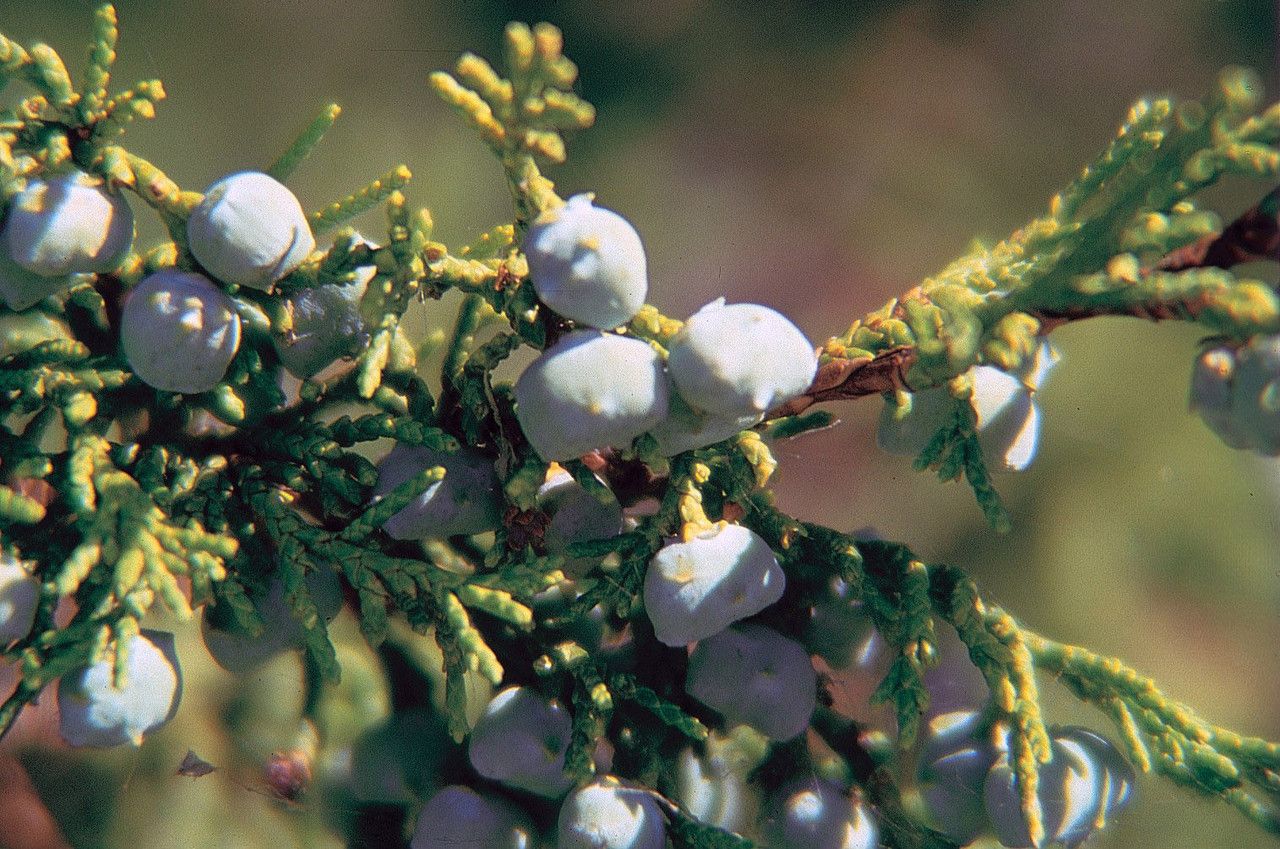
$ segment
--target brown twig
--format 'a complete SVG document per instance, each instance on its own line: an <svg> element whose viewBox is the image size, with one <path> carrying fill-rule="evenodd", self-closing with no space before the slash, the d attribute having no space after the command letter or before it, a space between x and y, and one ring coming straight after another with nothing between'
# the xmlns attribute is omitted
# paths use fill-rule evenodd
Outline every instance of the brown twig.
<svg viewBox="0 0 1280 849"><path fill-rule="evenodd" d="M1219 234L1208 234L1195 242L1172 251L1155 264L1155 270L1176 272L1192 268L1213 267L1226 269L1241 263L1259 260L1280 261L1280 186L1276 187L1253 207L1238 217Z"/></svg>
<svg viewBox="0 0 1280 849"><path fill-rule="evenodd" d="M807 392L770 411L766 417L770 420L797 414L816 403L849 399L901 389L910 389L904 377L917 356L914 348L905 346L889 349L874 356L849 359L832 359L820 367L813 383Z"/></svg>
<svg viewBox="0 0 1280 849"><path fill-rule="evenodd" d="M1175 272L1204 267L1228 268L1241 263L1260 260L1280 262L1280 190L1279 186L1217 234L1210 234L1193 243L1172 251L1143 273L1148 274L1154 271ZM914 347L902 346L883 351L874 356L851 359L832 359L823 364L808 392L769 412L766 418L771 420L799 413L816 403L850 399L902 389L911 390L905 376L917 357ZM1129 304L1122 312L1111 306L1083 306L1031 312L1041 323L1042 335L1068 322L1107 315L1126 315L1153 321L1194 318L1204 305L1198 302Z"/></svg>
<svg viewBox="0 0 1280 849"><path fill-rule="evenodd" d="M1157 303L1131 304L1121 311L1109 306L1072 306L1063 308L1034 310L1030 313L1040 321L1040 334L1047 334L1061 325L1090 318L1109 316L1125 316L1143 319L1154 322L1172 320L1194 320L1205 305L1200 298L1194 301L1183 301L1171 303Z"/></svg>

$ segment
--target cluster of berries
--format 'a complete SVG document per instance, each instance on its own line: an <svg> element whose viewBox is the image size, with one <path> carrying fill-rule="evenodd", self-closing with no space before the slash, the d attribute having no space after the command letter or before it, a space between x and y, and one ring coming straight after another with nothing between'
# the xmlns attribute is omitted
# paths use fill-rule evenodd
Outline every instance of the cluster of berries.
<svg viewBox="0 0 1280 849"><path fill-rule="evenodd" d="M111 747L126 744L140 745L144 736L165 724L176 714L181 697L182 679L172 632L144 630L119 641L117 658L104 658L69 672L59 681L58 700L61 736L73 746ZM27 637L34 625L41 596L41 585L27 564L5 553L0 556L0 647ZM122 659L124 667L116 669Z"/></svg>
<svg viewBox="0 0 1280 849"><path fill-rule="evenodd" d="M148 276L129 292L122 310L121 329L122 348L132 371L146 384L168 392L197 393L211 390L221 381L240 346L241 319L225 290L215 282L266 290L297 267L316 246L301 205L288 189L265 173L242 172L222 178L209 187L187 221L187 237L191 253L212 278L201 273L164 269Z"/></svg>
<svg viewBox="0 0 1280 849"><path fill-rule="evenodd" d="M1202 352L1194 364L1190 387L1190 405L1222 441L1233 448L1250 450L1266 456L1280 456L1280 336L1261 335L1238 347L1221 343Z"/></svg>
<svg viewBox="0 0 1280 849"><path fill-rule="evenodd" d="M61 737L73 746L111 747L127 744L140 745L146 735L160 728L176 714L182 695L182 674L172 633L145 629L118 642L118 657L108 656L74 670L60 680L58 694ZM281 581L273 581L264 597L252 599L265 628L260 636L252 637L230 628L222 629L215 624L216 616L207 615L204 622L204 641L211 656L227 670L241 674L258 667L277 654L302 645L303 630L286 603ZM0 556L0 646L25 638L34 624L41 595L41 584L26 564L8 555ZM330 621L343 605L338 575L331 570L315 570L307 574L307 588L320 616Z"/></svg>
<svg viewBox="0 0 1280 849"><path fill-rule="evenodd" d="M794 324L773 309L753 304L726 305L721 298L696 312L670 342L665 356L646 341L610 332L638 314L647 293L646 261L639 236L627 221L611 211L593 206L591 195L582 194L541 215L531 226L525 246L532 283L541 301L581 326L545 350L522 374L515 385L516 414L527 439L544 460L569 460L598 448L627 446L637 437L652 432L661 452L668 456L721 441L761 421L766 411L807 389L816 373L817 359L812 346Z"/></svg>
<svg viewBox="0 0 1280 849"><path fill-rule="evenodd" d="M650 433L666 455L701 447L755 425L767 410L806 390L817 365L807 341L787 319L764 307L713 302L689 319L664 352L649 343L612 331L637 313L645 296L644 255L638 236L625 220L580 195L535 221L525 246L533 283L542 301L581 326L541 353L515 384L516 415L531 444L546 460L566 460ZM816 703L817 677L811 653L845 659L870 630L857 602L835 585L826 604L816 603L802 641L748 620L782 598L787 581L774 551L749 527L722 521L668 542L650 562L643 588L644 608L658 642L691 649L685 693L722 716L725 727L744 727L766 740L790 741L807 729ZM510 687L496 696L471 734L468 753L476 773L518 791L561 800L558 847L635 848L664 846L664 816L651 793L609 775L574 791L563 767L572 724L564 706L525 687ZM877 845L877 829L871 814L845 787L812 777L786 784L754 811L744 776L690 750L682 756L681 802L699 819L730 830L759 834L771 846L852 849ZM1008 846L1029 845L1007 754L971 738L977 714L967 713L959 729L928 743L920 776L927 805L962 843L992 830ZM379 495L427 468L442 464L447 474L384 526L397 539L417 539L474 533L494 526L503 501L492 463L479 454L397 446L380 466ZM1133 772L1104 738L1067 728L1054 737L1055 759L1042 770L1042 800L1054 839L1074 846L1127 801ZM1040 417L1033 397L1059 356L1046 342L1014 373L982 365L966 376L983 451L1008 469L1024 469L1035 453ZM504 800L456 785L438 792L421 812L414 849L451 845L532 846L537 840L532 824ZM563 551L571 542L616 536L628 522L615 499L598 497L562 471L551 474L538 499L548 517L547 550ZM882 419L880 443L893 451L917 453L945 423L958 401L943 387L894 400ZM957 770L961 762L982 774L976 791ZM978 799L979 812L959 809L961 799Z"/></svg>
<svg viewBox="0 0 1280 849"><path fill-rule="evenodd" d="M972 407L982 454L991 469L1021 472L1030 465L1037 451L1040 427L1040 412L1034 397L1061 356L1045 339L1019 368L1009 371L986 365L974 367L965 377L970 390L969 402ZM920 453L953 413L957 402L950 387L942 386L911 393L901 393L884 406L877 437L880 447L890 453L913 456Z"/></svg>
<svg viewBox="0 0 1280 849"><path fill-rule="evenodd" d="M938 829L962 846L972 842L983 834L993 834L1003 846L1018 849L1034 846L1030 826L1023 812L1020 787L1012 765L1005 734L983 727L981 712L959 711L934 717L920 757L918 774L923 800ZM1050 728L1052 759L1040 767L1036 794L1042 810L1046 838L1042 845L1078 846L1103 827L1110 818L1130 804L1135 778L1134 768L1108 739L1087 728L1069 726Z"/></svg>
<svg viewBox="0 0 1280 849"><path fill-rule="evenodd" d="M818 367L813 347L789 320L765 306L714 301L691 316L663 348L617 329L639 313L647 292L645 257L639 236L626 220L579 195L535 220L524 245L533 286L542 302L578 326L537 356L514 385L515 414L531 446L546 461L566 461L597 449L626 446L647 433L666 456L716 443L760 422L768 410L807 390ZM690 650L685 689L689 697L764 740L788 741L805 732L816 706L817 676L811 655L847 656L853 638L834 637L824 617L842 622L841 634L863 636L855 603L836 589L799 639L748 620L780 600L787 578L767 541L745 526L721 520L672 539L653 556L643 583L644 608L658 642ZM165 269L147 276L126 295L121 322L123 353L140 380L162 391L203 393L221 382L240 345L241 323L230 286L268 290L308 257L316 245L300 206L288 189L265 174L244 172L212 184L187 221L187 242L202 272ZM608 775L576 789L564 768L572 725L566 706L528 687L512 686L495 695L470 735L467 752L475 773L519 793L560 801L557 844L562 849L659 849L667 842L664 804L651 791ZM47 181L33 180L10 206L0 241L0 296L17 311L70 287L84 275L113 272L133 245L133 219L127 203L95 176L74 172ZM784 784L754 810L744 775L690 749L682 755L681 803L698 818L720 827L757 833L778 849L857 849L877 846L878 828L867 808L844 786L812 776ZM123 668L101 660L67 675L59 689L63 736L74 745L135 744L174 715L182 681L171 635L146 630L123 641ZM920 771L925 803L961 843L992 829L1007 846L1028 846L1006 751L975 738L976 713L938 726ZM446 473L383 525L394 540L423 540L481 533L499 526L505 503L493 460L469 448L450 452L399 444L379 463L375 499L431 467ZM1127 801L1133 773L1106 740L1074 728L1055 735L1053 760L1042 771L1042 800L1055 840L1074 846ZM1046 344L1015 374L980 366L968 378L983 451L1018 470L1034 456L1039 418L1033 395L1057 357ZM369 265L344 283L303 290L290 297L295 336L276 342L283 365L302 378L357 350L365 334L357 305L375 270ZM452 785L434 794L420 814L413 847L533 847L539 839L529 820L505 798ZM537 497L549 519L543 538L548 553L564 553L572 543L614 537L631 522L604 484L589 491L556 465ZM251 600L266 626L262 636L244 635L211 608L204 619L204 643L219 665L242 673L303 642L277 579ZM949 388L896 398L881 421L880 444L894 451L918 452L955 409ZM0 640L20 639L31 629L41 589L23 563L0 562ZM339 582L332 570L312 570L306 580L319 615L329 620L343 605Z"/></svg>
<svg viewBox="0 0 1280 849"><path fill-rule="evenodd" d="M495 695L472 731L467 751L476 773L511 789L560 802L556 842L557 849L662 849L667 845L665 803L647 789L607 775L575 790L564 766L572 724L565 707L527 687L510 687ZM787 783L771 796L756 818L749 809L745 774L702 760L690 749L683 752L680 800L693 815L710 824L736 831L761 831L774 849L871 849L877 845L878 830L867 808L834 782L814 778ZM455 784L438 791L420 811L412 849L458 849L462 847L532 847L538 845L536 828L528 818L504 798Z"/></svg>
<svg viewBox="0 0 1280 849"><path fill-rule="evenodd" d="M222 380L241 343L241 319L227 286L267 290L297 268L315 248L315 239L297 198L283 184L261 172L238 172L210 184L186 222L186 241L200 271L165 268L150 274L129 291L123 307L120 327L122 351L131 369L145 383L163 391L191 393L210 391ZM23 310L96 274L116 271L133 246L135 221L127 200L99 177L75 170L45 179L33 178L9 205L0 237L0 296L12 311ZM309 377L337 358L355 353L366 336L357 305L375 270L370 266L357 269L351 281L304 289L289 296L287 307L295 319L293 336L275 341L283 365L298 377Z"/></svg>
<svg viewBox="0 0 1280 849"><path fill-rule="evenodd" d="M533 222L524 247L533 285L542 302L579 326L546 349L520 376L515 386L516 415L530 444L544 460L563 461L605 447L625 447L647 432L666 456L719 442L758 423L768 410L809 388L817 368L816 353L788 319L761 305L714 302L692 316L664 350L616 329L638 314L647 293L645 255L638 234L626 220L580 194ZM816 702L817 677L808 652L799 642L762 625L738 623L781 599L786 578L769 544L745 526L720 522L663 547L653 558L644 585L644 603L657 639L670 646L693 646L685 688L689 695L723 715L726 725L746 725L765 739L790 740L806 730ZM666 815L652 792L608 775L575 790L564 766L572 725L566 707L528 687L510 687L496 694L470 735L467 754L476 773L516 791L561 801L556 845L564 849L659 849L666 844ZM418 540L485 531L499 522L504 500L492 460L467 449L452 453L399 444L380 464L376 498L428 468L443 465L446 474L383 525L393 538ZM876 827L866 808L834 783L785 786L760 815L758 826L776 837L770 846L854 848L876 846ZM438 791L421 811L413 847L533 846L538 839L531 823L506 800L459 785ZM542 539L548 553L563 553L571 543L615 537L630 521L605 485L587 489L554 465L537 499L548 520ZM700 774L686 801L695 814L726 828L757 827L707 799L722 796L724 781L745 784L745 776ZM703 764L690 749L690 764Z"/></svg>
<svg viewBox="0 0 1280 849"><path fill-rule="evenodd" d="M491 699L468 739L467 755L476 774L523 793L561 801L556 845L563 849L660 849L667 837L663 805L650 791L606 775L576 790L563 767L572 728L565 706L526 686L509 686ZM744 776L726 767L713 751L701 758L690 749L682 754L680 800L693 815L724 829L755 832L776 849L871 849L877 845L877 827L868 809L838 784L811 776L785 783L753 812ZM1004 735L983 726L982 712L960 711L932 718L919 760L918 780L924 804L943 833L962 846L987 833L1012 849L1033 845ZM691 657L687 692L722 713L727 726L744 725L770 740L790 740L808 725L816 683L808 652L819 650L756 625L736 625L700 641ZM128 639L123 684L115 686L115 665L108 658L65 675L58 692L61 731L70 744L102 747L139 742L177 712L182 681L171 634L146 630ZM1090 730L1071 726L1051 730L1053 758L1042 766L1037 792L1050 845L1078 846L1130 803L1135 771L1110 741ZM433 849L442 846L537 846L536 832L529 819L507 800L455 784L436 793L420 814L413 849ZM206 645L221 664L242 672L301 640L276 585L256 603L270 630L257 642L206 627ZM0 640L20 639L31 626L41 588L23 563L8 558L0 563ZM337 581L332 573L318 570L308 577L308 587L325 617L338 610ZM859 636L867 633L867 617L836 591L831 600ZM564 498L562 479L548 489Z"/></svg>

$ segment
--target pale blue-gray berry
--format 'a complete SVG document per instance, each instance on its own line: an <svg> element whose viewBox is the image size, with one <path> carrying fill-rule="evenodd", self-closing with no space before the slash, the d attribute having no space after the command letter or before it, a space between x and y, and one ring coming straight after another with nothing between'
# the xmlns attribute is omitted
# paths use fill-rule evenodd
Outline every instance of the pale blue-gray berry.
<svg viewBox="0 0 1280 849"><path fill-rule="evenodd" d="M516 415L527 438L539 455L546 460L569 460L598 448L624 446L662 420L668 412L668 386L659 355L650 345L637 339L585 329L567 335L545 351L526 369L515 384Z"/></svg>
<svg viewBox="0 0 1280 849"><path fill-rule="evenodd" d="M347 281L302 289L289 296L285 304L293 322L288 338L273 338L276 350L285 368L295 376L304 379L314 375L339 358L354 356L368 343L369 335L360 311L360 302L376 272L374 264L354 268ZM355 243L367 244L358 234Z"/></svg>
<svg viewBox="0 0 1280 849"><path fill-rule="evenodd" d="M643 592L645 609L659 641L669 646L683 646L716 634L734 622L756 614L782 597L785 587L785 576L774 553L760 536L741 524L715 525L686 542L669 542L653 557L646 573Z"/></svg>
<svg viewBox="0 0 1280 849"><path fill-rule="evenodd" d="M58 699L61 737L73 746L111 747L128 743L140 745L145 735L158 729L176 713L180 699L182 681L172 633L144 630L128 639L124 684L117 689L114 678L115 666L109 657L68 673L59 682Z"/></svg>
<svg viewBox="0 0 1280 849"><path fill-rule="evenodd" d="M77 170L48 180L33 179L11 203L0 236L0 297L11 310L22 311L43 300L92 279L92 272L113 271L133 244L134 220L130 207L120 194L108 190L101 179Z"/></svg>
<svg viewBox="0 0 1280 849"><path fill-rule="evenodd" d="M379 478L374 493L375 497L385 495L406 481L429 468L440 466L445 469L445 478L431 484L416 498L385 522L383 528L394 539L417 540L479 533L497 527L503 510L500 486L492 460L467 448L453 453L437 451L426 447L399 444L378 464Z"/></svg>
<svg viewBox="0 0 1280 849"><path fill-rule="evenodd" d="M1099 793L1100 804L1092 821L1082 820L1074 835L1076 843L1081 842L1093 831L1104 827L1109 818L1125 809L1133 799L1136 777L1134 768L1114 744L1105 737L1087 728L1076 726L1053 728L1054 739L1073 742L1099 766L1102 771Z"/></svg>
<svg viewBox="0 0 1280 849"><path fill-rule="evenodd" d="M982 366L975 370L971 402L975 410L979 442L985 460L991 469L1010 471L1023 471L1030 465L1037 451L1040 427L1039 407L1032 398L1032 392L1019 378L994 368Z"/></svg>
<svg viewBox="0 0 1280 849"><path fill-rule="evenodd" d="M27 271L46 277L61 277L69 274L112 271L131 247L134 235L134 218L129 206L121 194L109 190L101 178L81 171L72 171L46 180L34 179L11 202L3 230L4 246L10 258Z"/></svg>
<svg viewBox="0 0 1280 849"><path fill-rule="evenodd" d="M1271 456L1280 455L1280 335L1255 336L1237 352L1235 367L1231 383L1232 415L1249 448L1260 454Z"/></svg>
<svg viewBox="0 0 1280 849"><path fill-rule="evenodd" d="M793 738L804 731L816 706L817 677L808 653L799 643L764 626L740 623L700 642L690 657L686 680L686 693L722 714L729 725L744 723L773 740L781 741Z"/></svg>
<svg viewBox="0 0 1280 849"><path fill-rule="evenodd" d="M172 392L197 393L210 390L220 382L239 347L241 320L228 296L209 279L199 274L165 268L146 277L126 297L121 316L121 343L129 366L141 380L154 388Z"/></svg>
<svg viewBox="0 0 1280 849"><path fill-rule="evenodd" d="M561 315L591 327L608 330L628 322L640 309L647 293L646 259L641 239L629 222L612 211L593 206L591 193L572 196L563 206L545 211L531 224L524 245L531 280L540 299Z"/></svg>
<svg viewBox="0 0 1280 849"><path fill-rule="evenodd" d="M452 785L442 789L431 798L420 812L410 849L534 849L537 844L536 832L526 818L509 804L498 798L481 794L466 786Z"/></svg>
<svg viewBox="0 0 1280 849"><path fill-rule="evenodd" d="M1224 345L1208 349L1199 356L1193 369L1190 387L1190 406L1228 446L1270 456L1280 455L1280 335L1259 335L1238 348Z"/></svg>
<svg viewBox="0 0 1280 849"><path fill-rule="evenodd" d="M193 209L187 224L187 237L192 254L210 274L222 281L265 290L298 267L315 247L315 241L305 214L293 193L279 181L261 172L245 171L223 177L208 187L201 202Z"/></svg>
<svg viewBox="0 0 1280 849"><path fill-rule="evenodd" d="M1001 754L991 742L979 733L982 716L978 711L965 710L938 715L929 720L919 762L918 775L922 800L931 817L934 827L960 845L968 844L981 834L990 830L990 824L983 801L983 792L988 773Z"/></svg>
<svg viewBox="0 0 1280 849"><path fill-rule="evenodd" d="M1229 346L1217 346L1200 353L1194 365L1190 385L1189 405L1224 443L1233 448L1242 449L1249 447L1249 442L1233 412L1233 393L1232 386L1236 365L1236 350Z"/></svg>
<svg viewBox="0 0 1280 849"><path fill-rule="evenodd" d="M1042 809L1044 830L1048 840L1074 846L1091 832L1091 825L1101 802L1101 769L1076 742L1054 738L1051 742L1052 759L1040 767L1036 794ZM1006 753L1000 757L990 769L984 782L983 795L986 810L996 836L1001 844L1012 849L1028 849L1034 845L1029 824L1022 809L1020 782Z"/></svg>
<svg viewBox="0 0 1280 849"><path fill-rule="evenodd" d="M763 417L763 413L752 413L745 415L727 415L695 411L676 393L671 396L668 415L649 432L656 440L658 453L666 457L708 446L733 437L757 424Z"/></svg>
<svg viewBox="0 0 1280 849"><path fill-rule="evenodd" d="M1021 471L1029 466L1036 454L1040 428L1040 410L1033 397L1059 359L1058 351L1043 340L1034 353L1010 373L992 366L978 366L970 371L972 390L970 402L975 415L979 443L989 468L999 471ZM957 402L945 385L901 394L882 408L877 437L878 446L891 453L912 456L919 454L952 414Z"/></svg>
<svg viewBox="0 0 1280 849"><path fill-rule="evenodd" d="M568 791L573 782L563 769L572 729L568 712L559 701L547 699L528 687L514 686L500 691L489 703L471 733L468 748L469 761L479 774L515 788L551 798L557 797Z"/></svg>
<svg viewBox="0 0 1280 849"><path fill-rule="evenodd" d="M370 273L349 284L330 284L303 289L290 296L287 302L293 321L292 333L288 339L275 339L275 347L282 363L289 372L300 378L311 377L339 358L353 356L361 350L368 340L368 334L359 309L359 303L372 276L372 266L368 266Z"/></svg>
<svg viewBox="0 0 1280 849"><path fill-rule="evenodd" d="M731 417L761 414L808 389L816 373L818 362L813 348L800 330L786 317L774 310L757 304L726 304L723 297L705 306L691 317L670 344L668 366L672 379L683 400L695 410Z"/></svg>
<svg viewBox="0 0 1280 849"><path fill-rule="evenodd" d="M562 554L572 543L602 540L618 535L623 529L622 507L601 481L599 488L589 491L580 484L567 472L563 470L544 483L538 492L538 507L549 516L549 520L544 530L543 540L548 553Z"/></svg>
<svg viewBox="0 0 1280 849"><path fill-rule="evenodd" d="M774 849L873 849L878 846L878 828L865 806L835 784L823 778L811 777L785 785L770 801L766 811L764 826L766 845Z"/></svg>
<svg viewBox="0 0 1280 849"><path fill-rule="evenodd" d="M663 849L666 844L664 818L658 804L647 790L626 786L613 777L606 776L571 793L565 800L560 811L557 828L557 849Z"/></svg>
<svg viewBox="0 0 1280 849"><path fill-rule="evenodd" d="M211 623L207 609L202 621L202 635L206 649L221 667L235 673L245 673L261 665L274 656L302 644L305 631L285 599L283 581L276 579L271 582L266 596L253 602L264 624L263 632L257 636L235 630L220 628ZM342 605L341 585L334 569L323 567L307 572L305 583L312 602L323 621L329 621L337 615Z"/></svg>

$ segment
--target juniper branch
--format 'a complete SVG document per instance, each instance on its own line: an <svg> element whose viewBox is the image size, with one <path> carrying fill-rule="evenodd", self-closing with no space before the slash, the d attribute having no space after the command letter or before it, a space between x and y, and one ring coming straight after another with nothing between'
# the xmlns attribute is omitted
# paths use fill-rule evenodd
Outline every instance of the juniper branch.
<svg viewBox="0 0 1280 849"><path fill-rule="evenodd" d="M1208 268L1227 269L1249 261L1280 261L1280 188L1276 188L1218 232L1170 252L1150 267L1139 272L1143 280L1176 280L1162 275ZM917 378L907 381L918 354L913 345L897 345L872 354L833 353L830 342L826 354L810 390L768 413L769 420L795 415L815 404L847 400L902 390L915 391L941 383ZM1046 334L1064 323L1099 317L1133 317L1149 320L1195 320L1233 294L1233 278L1207 278L1217 284L1178 289L1176 282L1168 296L1153 284L1154 294L1135 289L1135 298L1101 303L1074 303L1066 306L1030 307L1026 311L1040 322L1039 333ZM1264 305L1258 319L1242 322L1236 332L1241 336L1280 329L1280 318ZM901 321L906 319L906 310L899 304L892 309L891 318Z"/></svg>

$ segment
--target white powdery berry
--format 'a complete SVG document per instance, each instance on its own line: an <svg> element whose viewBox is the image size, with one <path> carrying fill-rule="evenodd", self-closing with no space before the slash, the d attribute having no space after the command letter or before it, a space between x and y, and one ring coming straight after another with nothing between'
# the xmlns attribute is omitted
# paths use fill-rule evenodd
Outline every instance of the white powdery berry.
<svg viewBox="0 0 1280 849"><path fill-rule="evenodd" d="M1089 729L1077 726L1069 726L1052 729L1054 738L1066 742L1074 742L1102 771L1099 793L1100 804L1091 823L1087 823L1073 836L1078 838L1075 842L1082 842L1094 831L1104 827L1109 818L1125 809L1132 801L1136 779L1135 769L1114 744L1105 737Z"/></svg>
<svg viewBox="0 0 1280 849"><path fill-rule="evenodd" d="M1055 733L1052 737L1052 747L1056 758L1060 751L1072 755L1077 769L1071 772L1062 789L1064 806L1062 820L1052 835L1054 841L1068 847L1078 847L1100 827L1100 822L1105 820L1105 807L1107 799L1106 769L1094 755L1093 751L1074 738L1065 737Z"/></svg>
<svg viewBox="0 0 1280 849"><path fill-rule="evenodd" d="M1019 378L992 367L981 366L975 370L971 403L975 409L979 443L988 468L1006 471L1023 471L1030 465L1037 451L1040 426L1039 406L1032 400L1032 393Z"/></svg>
<svg viewBox="0 0 1280 849"><path fill-rule="evenodd" d="M644 582L644 604L658 641L670 646L683 646L716 634L732 623L756 614L782 597L785 587L785 576L773 552L762 538L746 527L734 523L714 526L685 542L669 542L651 560Z"/></svg>
<svg viewBox="0 0 1280 849"><path fill-rule="evenodd" d="M561 808L557 828L557 849L662 849L666 844L664 819L661 810L650 792L644 789L626 786L615 778L607 776L583 787L567 796Z"/></svg>
<svg viewBox="0 0 1280 849"><path fill-rule="evenodd" d="M658 453L666 457L708 446L736 436L761 421L764 413L753 413L739 416L697 412L690 408L676 392L671 398L668 415L650 433L656 441Z"/></svg>
<svg viewBox="0 0 1280 849"><path fill-rule="evenodd" d="M846 581L837 577L829 580L824 592L815 600L803 633L804 644L810 652L819 656L833 669L842 670L852 666L865 667L870 665L882 649L882 643L872 621L856 591Z"/></svg>
<svg viewBox="0 0 1280 849"><path fill-rule="evenodd" d="M538 505L550 518L544 530L543 538L547 553L562 554L572 543L602 540L618 535L623 529L622 509L616 498L601 482L602 491L590 492L580 484L567 471L561 471L543 484L538 493Z"/></svg>
<svg viewBox="0 0 1280 849"><path fill-rule="evenodd" d="M121 344L130 367L141 380L156 389L173 392L198 393L213 389L222 379L240 344L241 321L230 298L208 278L195 273L166 269L147 276L126 296L121 319Z"/></svg>
<svg viewBox="0 0 1280 849"><path fill-rule="evenodd" d="M441 790L432 797L420 812L410 849L534 849L537 842L534 830L525 817L503 800L480 794L468 787L453 785Z"/></svg>
<svg viewBox="0 0 1280 849"><path fill-rule="evenodd" d="M521 375L514 387L517 419L534 450L545 460L569 460L598 448L626 445L662 420L668 414L668 385L659 355L648 343L632 338L590 330L572 332L544 351Z"/></svg>
<svg viewBox="0 0 1280 849"><path fill-rule="evenodd" d="M208 607L202 621L202 634L205 647L216 662L226 670L239 674L253 670L278 654L303 644L304 630L285 599L283 582L275 578L271 583L266 597L255 600L254 604L264 624L263 632L257 636L218 627L210 621ZM341 587L337 574L331 568L318 568L307 573L305 582L311 599L323 621L331 621L340 611L343 602Z"/></svg>
<svg viewBox="0 0 1280 849"><path fill-rule="evenodd" d="M7 251L0 249L0 298L12 311L23 311L47 298L72 288L80 283L92 281L92 275L84 274L74 274L50 277L33 273L22 267L9 258Z"/></svg>
<svg viewBox="0 0 1280 849"><path fill-rule="evenodd" d="M593 194L579 194L570 198L563 206L543 212L531 225L524 246L531 280L540 299L559 314L591 327L608 330L628 322L643 305L647 292L646 258L640 237L628 221L616 213L593 205Z"/></svg>
<svg viewBox="0 0 1280 849"><path fill-rule="evenodd" d="M469 760L479 774L512 787L550 798L562 796L572 785L572 779L563 771L572 729L568 712L558 701L546 699L529 687L513 686L500 691L489 703L472 731L468 747Z"/></svg>
<svg viewBox="0 0 1280 849"><path fill-rule="evenodd" d="M1249 447L1248 441L1233 412L1233 397L1232 384L1236 366L1236 353L1234 348L1227 346L1217 346L1201 353L1194 365L1190 383L1189 405L1224 443L1233 448L1242 449Z"/></svg>
<svg viewBox="0 0 1280 849"><path fill-rule="evenodd" d="M4 245L10 258L27 271L46 277L61 277L68 274L112 271L130 248L134 237L134 218L129 205L119 193L108 190L102 178L79 171L72 171L46 180L34 179L12 200L4 227Z"/></svg>
<svg viewBox="0 0 1280 849"><path fill-rule="evenodd" d="M245 171L223 177L208 187L201 202L193 209L187 224L187 237L192 254L210 274L223 281L265 290L298 267L315 247L315 241L305 214L293 193L279 181L261 172Z"/></svg>
<svg viewBox="0 0 1280 849"><path fill-rule="evenodd" d="M1074 846L1091 832L1091 824L1101 803L1101 769L1078 744L1067 740L1054 739L1051 743L1052 759L1039 767L1039 781L1036 793L1041 805L1046 842L1055 841ZM996 836L1001 844L1012 849L1027 849L1033 846L1029 825L1022 810L1019 782L1006 753L989 769L983 791L984 803ZM1085 826L1083 836L1079 832L1082 822Z"/></svg>
<svg viewBox="0 0 1280 849"><path fill-rule="evenodd" d="M374 493L375 498L383 496L426 469L441 466L445 469L445 478L429 485L418 497L384 523L384 529L393 539L414 540L480 533L497 527L502 511L500 486L492 460L467 448L453 453L437 451L427 447L398 444L378 465L379 477Z"/></svg>
<svg viewBox="0 0 1280 849"><path fill-rule="evenodd" d="M993 366L978 366L971 370L972 395L970 401L975 414L979 443L989 468L998 471L1022 471L1030 465L1036 454L1040 429L1040 410L1033 397L1061 356L1047 341L1042 341L1033 354L1017 369L1007 372ZM912 456L918 455L953 413L956 402L946 386L941 386L903 394L898 400L888 402L882 410L877 435L878 446L889 453Z"/></svg>
<svg viewBox="0 0 1280 849"><path fill-rule="evenodd" d="M360 312L360 302L377 269L371 265L357 268L354 281L347 283L337 283L302 289L289 297L285 304L292 317L292 335L287 339L274 339L275 348L284 367L295 376L304 379L316 374L337 359L356 355L368 342L368 332Z"/></svg>
<svg viewBox="0 0 1280 849"><path fill-rule="evenodd" d="M795 782L785 787L770 801L764 824L767 845L773 849L875 849L878 845L878 828L865 806L830 781L814 777Z"/></svg>
<svg viewBox="0 0 1280 849"><path fill-rule="evenodd" d="M1232 406L1231 414L1248 447L1258 453L1270 456L1280 455L1280 335L1254 337L1237 351L1235 368L1231 383Z"/></svg>
<svg viewBox="0 0 1280 849"><path fill-rule="evenodd" d="M970 709L935 716L929 721L924 745L920 755L918 771L922 800L932 819L934 827L960 845L966 845L991 828L983 801L983 790L989 771L1000 756L1000 752L989 741L978 735L981 714Z"/></svg>
<svg viewBox="0 0 1280 849"><path fill-rule="evenodd" d="M41 589L40 583L23 562L8 554L0 555L0 646L26 637L33 626Z"/></svg>
<svg viewBox="0 0 1280 849"><path fill-rule="evenodd" d="M59 681L58 698L61 735L71 746L111 747L128 743L140 745L145 735L157 730L176 714L180 700L182 680L172 633L144 630L129 639L123 688L116 688L114 680L114 663L110 657L68 673Z"/></svg>
<svg viewBox="0 0 1280 849"><path fill-rule="evenodd" d="M801 331L785 316L767 307L748 303L728 305L720 298L703 307L689 319L670 344L668 366L672 380L684 401L695 410L731 417L761 414L807 390L816 374L818 362L814 349Z"/></svg>
<svg viewBox="0 0 1280 849"><path fill-rule="evenodd" d="M722 714L727 724L747 724L774 741L790 740L804 731L816 706L817 677L807 652L799 643L763 626L746 624L732 627L698 643L690 658L686 679L686 693Z"/></svg>

